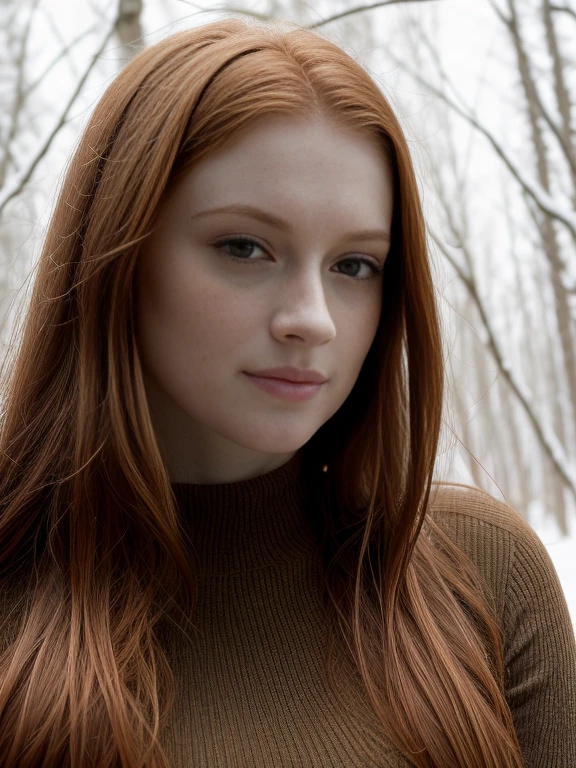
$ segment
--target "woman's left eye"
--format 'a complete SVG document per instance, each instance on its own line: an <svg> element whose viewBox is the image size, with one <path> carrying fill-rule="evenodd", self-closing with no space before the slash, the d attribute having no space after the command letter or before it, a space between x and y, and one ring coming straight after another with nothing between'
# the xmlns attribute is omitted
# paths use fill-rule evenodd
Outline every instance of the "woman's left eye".
<svg viewBox="0 0 576 768"><path fill-rule="evenodd" d="M219 250L224 249L224 256L236 262L242 262L247 264L256 263L261 260L247 258L251 253L252 249L257 248L266 254L266 251L255 241L249 238L243 237L235 237L219 241L214 246ZM345 275L356 281L361 281L374 279L382 275L385 267L377 264L368 259L354 256L343 259L339 264L350 264L365 265L369 270L368 276L362 277L355 275ZM236 250L236 255L231 251Z"/></svg>

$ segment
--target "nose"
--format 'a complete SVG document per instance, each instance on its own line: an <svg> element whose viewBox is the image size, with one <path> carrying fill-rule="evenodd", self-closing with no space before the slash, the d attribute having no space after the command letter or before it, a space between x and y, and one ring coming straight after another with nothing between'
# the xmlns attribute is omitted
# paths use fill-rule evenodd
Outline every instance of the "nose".
<svg viewBox="0 0 576 768"><path fill-rule="evenodd" d="M278 341L297 338L310 345L318 345L328 342L336 336L336 327L327 303L321 276L310 270L305 273L285 281L279 289L277 302L271 323L271 332Z"/></svg>

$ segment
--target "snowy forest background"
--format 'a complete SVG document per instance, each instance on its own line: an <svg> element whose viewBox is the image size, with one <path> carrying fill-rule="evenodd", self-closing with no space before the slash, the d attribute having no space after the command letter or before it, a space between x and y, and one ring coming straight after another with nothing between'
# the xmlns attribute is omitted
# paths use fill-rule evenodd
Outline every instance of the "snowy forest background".
<svg viewBox="0 0 576 768"><path fill-rule="evenodd" d="M0 336L3 354L26 305L51 208L68 160L94 106L117 72L136 52L175 31L235 13L295 21L325 34L368 68L393 105L409 140L421 189L444 328L447 369L447 398L437 477L473 484L510 503L534 527L555 562L576 627L576 118L576 6L573 0L390 0L368 3L357 0L239 0L235 3L181 0L0 0Z"/></svg>

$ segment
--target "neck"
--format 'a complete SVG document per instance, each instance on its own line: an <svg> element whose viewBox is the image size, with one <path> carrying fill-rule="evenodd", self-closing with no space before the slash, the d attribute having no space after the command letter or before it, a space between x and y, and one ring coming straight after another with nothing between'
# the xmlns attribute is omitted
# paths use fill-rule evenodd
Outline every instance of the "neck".
<svg viewBox="0 0 576 768"><path fill-rule="evenodd" d="M251 479L222 484L171 483L180 512L185 532L190 538L200 578L212 578L310 557L314 546L315 538L307 518L306 497L301 479L301 456L299 452L286 463L273 471Z"/></svg>

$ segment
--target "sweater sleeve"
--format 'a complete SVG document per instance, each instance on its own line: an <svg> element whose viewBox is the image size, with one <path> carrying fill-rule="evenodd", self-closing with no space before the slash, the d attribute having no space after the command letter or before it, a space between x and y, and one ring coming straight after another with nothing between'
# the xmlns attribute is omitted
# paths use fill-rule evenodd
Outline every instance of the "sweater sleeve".
<svg viewBox="0 0 576 768"><path fill-rule="evenodd" d="M504 660L505 666L505 691L524 758L526 768L576 768L576 640L565 597L552 561L543 543L528 523L518 516L515 530L511 532L512 546L511 563L506 586L503 619L505 638Z"/></svg>

